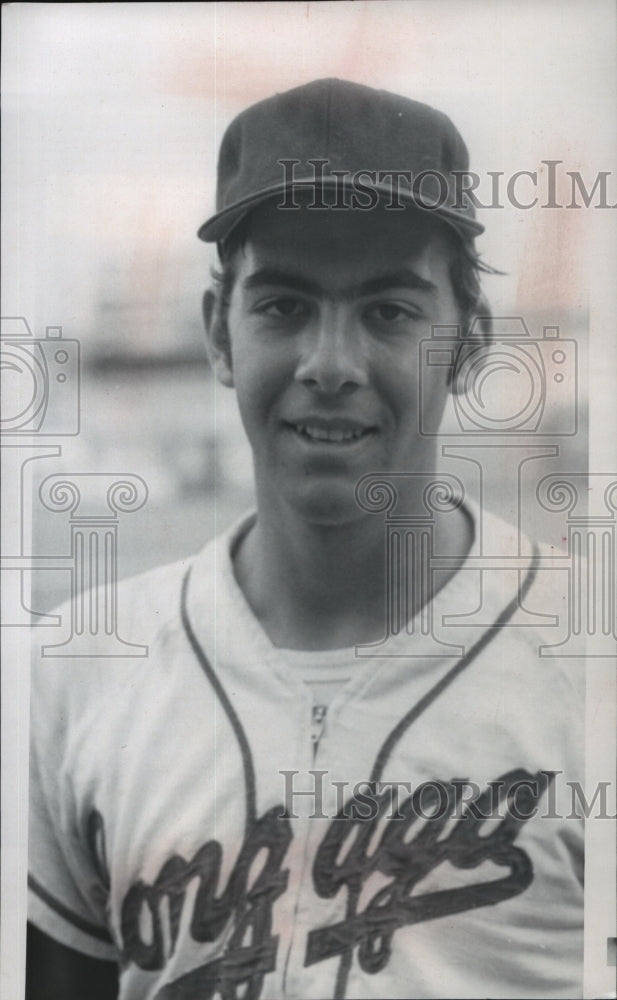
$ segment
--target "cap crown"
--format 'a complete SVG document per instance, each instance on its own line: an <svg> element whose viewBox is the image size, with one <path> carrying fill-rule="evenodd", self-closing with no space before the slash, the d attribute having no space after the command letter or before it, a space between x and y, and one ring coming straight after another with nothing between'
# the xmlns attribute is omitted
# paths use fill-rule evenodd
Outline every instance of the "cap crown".
<svg viewBox="0 0 617 1000"><path fill-rule="evenodd" d="M332 171L345 171L349 176L362 172L410 171L414 179L427 170L432 174L423 179L421 204L408 184L402 189L401 200L436 213L468 239L484 229L475 219L473 205L457 206L454 171L468 171L468 151L458 131L446 115L424 104L395 94L339 79L321 79L258 102L239 114L231 123L222 140L218 166L217 213L200 228L199 237L207 241L223 240L235 225L258 204L291 186L280 160L294 160L293 185L315 184L315 160L328 161L320 170L320 186L327 187L338 183ZM392 180L374 183L373 187L390 195Z"/></svg>

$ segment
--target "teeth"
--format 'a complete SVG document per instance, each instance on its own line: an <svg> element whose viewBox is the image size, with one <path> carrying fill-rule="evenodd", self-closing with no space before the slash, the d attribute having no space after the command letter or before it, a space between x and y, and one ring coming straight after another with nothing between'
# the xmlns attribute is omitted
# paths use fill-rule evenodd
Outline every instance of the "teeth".
<svg viewBox="0 0 617 1000"><path fill-rule="evenodd" d="M297 432L315 440L332 442L337 443L358 439L363 433L362 429L355 430L329 429L312 425L300 424L295 425Z"/></svg>

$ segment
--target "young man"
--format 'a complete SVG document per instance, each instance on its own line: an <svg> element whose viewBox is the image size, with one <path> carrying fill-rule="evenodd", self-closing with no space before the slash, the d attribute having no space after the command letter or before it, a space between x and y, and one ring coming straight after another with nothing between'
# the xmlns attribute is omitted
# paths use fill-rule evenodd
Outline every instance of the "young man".
<svg viewBox="0 0 617 1000"><path fill-rule="evenodd" d="M183 998L572 997L582 993L582 838L577 821L558 818L554 776L581 779L580 693L569 671L555 659L538 660L538 632L517 622L524 606L543 612L535 547L514 588L483 595L487 623L439 629L445 617L474 609L472 560L479 557L478 518L495 533L512 530L457 496L434 498L440 480L436 437L421 430L438 425L452 387L452 367L443 363L422 397L422 344L436 327L468 327L482 308L473 239L481 229L455 183L468 166L464 142L446 116L405 98L338 80L320 80L257 104L235 119L222 140L216 213L199 232L219 245L221 270L203 302L209 348L216 377L235 390L254 458L257 510L187 564L166 567L123 585L119 599L125 634L149 635L146 661L53 660L34 665L31 844L31 934L29 1000L50 996L172 1000ZM384 520L370 510L375 485L393 499L405 524L430 521L430 534L410 533L421 549L395 589L385 567L406 565L401 548L384 551ZM424 570L434 553L448 556L433 573ZM400 625L382 642L395 608Z"/></svg>

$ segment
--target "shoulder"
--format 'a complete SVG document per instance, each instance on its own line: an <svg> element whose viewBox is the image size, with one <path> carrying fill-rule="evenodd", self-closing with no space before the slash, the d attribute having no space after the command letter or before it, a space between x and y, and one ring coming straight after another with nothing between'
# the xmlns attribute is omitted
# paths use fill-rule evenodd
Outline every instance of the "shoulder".
<svg viewBox="0 0 617 1000"><path fill-rule="evenodd" d="M155 673L174 668L173 648L178 645L182 633L181 606L184 580L198 569L202 577L214 572L218 539L212 539L196 555L158 567L118 582L112 587L104 587L77 593L54 611L58 624L52 627L39 627L31 629L31 697L34 720L39 702L46 715L54 703L61 702L64 716L85 700L114 696L122 691L123 698L145 679L152 683ZM214 616L214 600L203 612Z"/></svg>
<svg viewBox="0 0 617 1000"><path fill-rule="evenodd" d="M98 698L130 698L130 693L150 688L181 669L189 657L183 610L189 604L192 618L198 620L200 633L206 643L215 631L215 617L234 581L230 554L236 539L251 519L247 517L209 541L194 556L161 566L121 581L115 586L77 593L55 611L59 625L32 629L31 696L35 708L39 702L44 712L58 699L67 711Z"/></svg>
<svg viewBox="0 0 617 1000"><path fill-rule="evenodd" d="M545 711L550 712L556 698L573 706L582 704L585 686L585 656L576 656L567 641L572 627L570 559L566 551L529 538L516 527L491 512L472 508L471 512L476 530L476 540L472 554L473 572L462 569L460 582L471 594L470 603L477 602L480 611L467 617L468 621L484 621L485 631L479 642L497 675L508 675L519 686L518 697L523 700L525 687L537 698L546 694ZM463 614L461 623L467 623ZM488 538L489 544L481 548Z"/></svg>

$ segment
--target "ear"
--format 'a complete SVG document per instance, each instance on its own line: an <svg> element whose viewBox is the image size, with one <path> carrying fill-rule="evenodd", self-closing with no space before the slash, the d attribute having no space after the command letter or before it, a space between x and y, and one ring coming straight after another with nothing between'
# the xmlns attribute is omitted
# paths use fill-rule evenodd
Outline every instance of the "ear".
<svg viewBox="0 0 617 1000"><path fill-rule="evenodd" d="M478 300L475 308L470 314L461 328L461 341L457 351L454 363L450 369L448 377L448 384L452 394L459 394L462 390L458 374L464 365L467 358L471 352L482 346L489 350L493 337L493 319L489 304L483 295Z"/></svg>
<svg viewBox="0 0 617 1000"><path fill-rule="evenodd" d="M226 387L233 387L234 383L231 352L231 347L225 311L222 306L216 293L209 288L204 294L202 301L202 311L206 335L207 353L217 380Z"/></svg>

